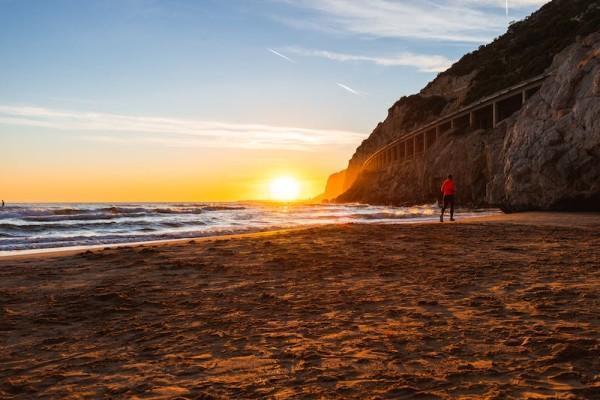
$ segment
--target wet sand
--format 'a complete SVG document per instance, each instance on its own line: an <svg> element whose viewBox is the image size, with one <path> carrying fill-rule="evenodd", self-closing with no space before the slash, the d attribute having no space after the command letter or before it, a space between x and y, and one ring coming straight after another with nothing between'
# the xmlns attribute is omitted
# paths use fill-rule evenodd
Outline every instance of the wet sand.
<svg viewBox="0 0 600 400"><path fill-rule="evenodd" d="M339 225L214 240L208 239L73 253L47 254L0 260L0 398L177 398L181 399L242 398L344 398L468 399L542 398L591 399L600 396L600 215L547 214L531 213L500 216L460 223L400 225Z"/></svg>

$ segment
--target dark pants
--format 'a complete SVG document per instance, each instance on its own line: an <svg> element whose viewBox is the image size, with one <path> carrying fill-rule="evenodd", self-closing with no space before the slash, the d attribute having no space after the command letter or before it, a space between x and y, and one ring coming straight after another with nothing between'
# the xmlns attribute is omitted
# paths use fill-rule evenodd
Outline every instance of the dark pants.
<svg viewBox="0 0 600 400"><path fill-rule="evenodd" d="M454 195L444 195L443 200L443 207L441 213L443 217L445 211L448 207L449 205L450 209L450 215L451 219L453 218L454 210L454 206L455 202Z"/></svg>

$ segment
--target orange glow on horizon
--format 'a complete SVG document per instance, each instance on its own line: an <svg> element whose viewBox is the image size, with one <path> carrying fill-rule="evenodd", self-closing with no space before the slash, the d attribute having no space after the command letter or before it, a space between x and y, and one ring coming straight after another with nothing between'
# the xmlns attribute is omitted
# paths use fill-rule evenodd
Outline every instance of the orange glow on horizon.
<svg viewBox="0 0 600 400"><path fill-rule="evenodd" d="M9 203L25 202L205 202L257 200L274 200L270 186L271 182L280 177L294 177L298 187L294 200L309 200L323 192L329 175L346 165L349 150L344 148L328 148L318 152L277 150L271 149L259 150L176 148L149 146L115 145L108 143L81 147L56 139L48 143L40 142L24 136L21 144L11 146L3 162L4 171L0 175L0 197Z"/></svg>
<svg viewBox="0 0 600 400"><path fill-rule="evenodd" d="M276 166L253 168L227 168L226 164L220 171L208 171L196 168L180 168L176 171L167 169L163 170L148 167L144 170L125 168L123 174L112 169L92 168L58 168L49 170L39 169L21 170L19 174L5 175L0 178L1 186L5 189L0 197L9 203L22 202L193 202L243 201L248 200L287 201L309 200L323 192L329 174L334 168L323 168L300 171L296 168L280 168Z"/></svg>

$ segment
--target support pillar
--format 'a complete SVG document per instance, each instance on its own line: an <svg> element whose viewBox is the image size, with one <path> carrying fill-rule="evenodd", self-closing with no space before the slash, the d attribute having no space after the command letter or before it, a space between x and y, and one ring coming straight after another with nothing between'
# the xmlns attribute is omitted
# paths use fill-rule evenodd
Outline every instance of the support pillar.
<svg viewBox="0 0 600 400"><path fill-rule="evenodd" d="M450 124L451 122L451 129L455 129L455 119L451 119Z"/></svg>
<svg viewBox="0 0 600 400"><path fill-rule="evenodd" d="M469 127L471 128L475 128L476 122L475 118L475 114L472 110L469 114Z"/></svg>
<svg viewBox="0 0 600 400"><path fill-rule="evenodd" d="M493 102L492 104L493 112L493 119L492 124L494 129L496 127L499 121L498 120L498 104L497 102Z"/></svg>
<svg viewBox="0 0 600 400"><path fill-rule="evenodd" d="M416 157L417 151L416 153L417 148L417 144L416 137L414 137L412 138L413 146L413 159L416 159Z"/></svg>

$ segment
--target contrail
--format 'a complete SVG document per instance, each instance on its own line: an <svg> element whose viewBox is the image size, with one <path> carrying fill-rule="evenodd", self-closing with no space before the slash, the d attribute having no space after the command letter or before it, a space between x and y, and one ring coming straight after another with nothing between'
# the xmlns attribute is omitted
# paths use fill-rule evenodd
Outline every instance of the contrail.
<svg viewBox="0 0 600 400"><path fill-rule="evenodd" d="M506 0L506 16L508 16L509 11L508 0Z"/></svg>
<svg viewBox="0 0 600 400"><path fill-rule="evenodd" d="M336 83L338 86L351 93L355 95L361 95L361 93L355 90L348 86L341 83Z"/></svg>
<svg viewBox="0 0 600 400"><path fill-rule="evenodd" d="M268 51L284 59L289 62L294 63L296 62L292 59L288 57L273 49L269 48L267 48Z"/></svg>

